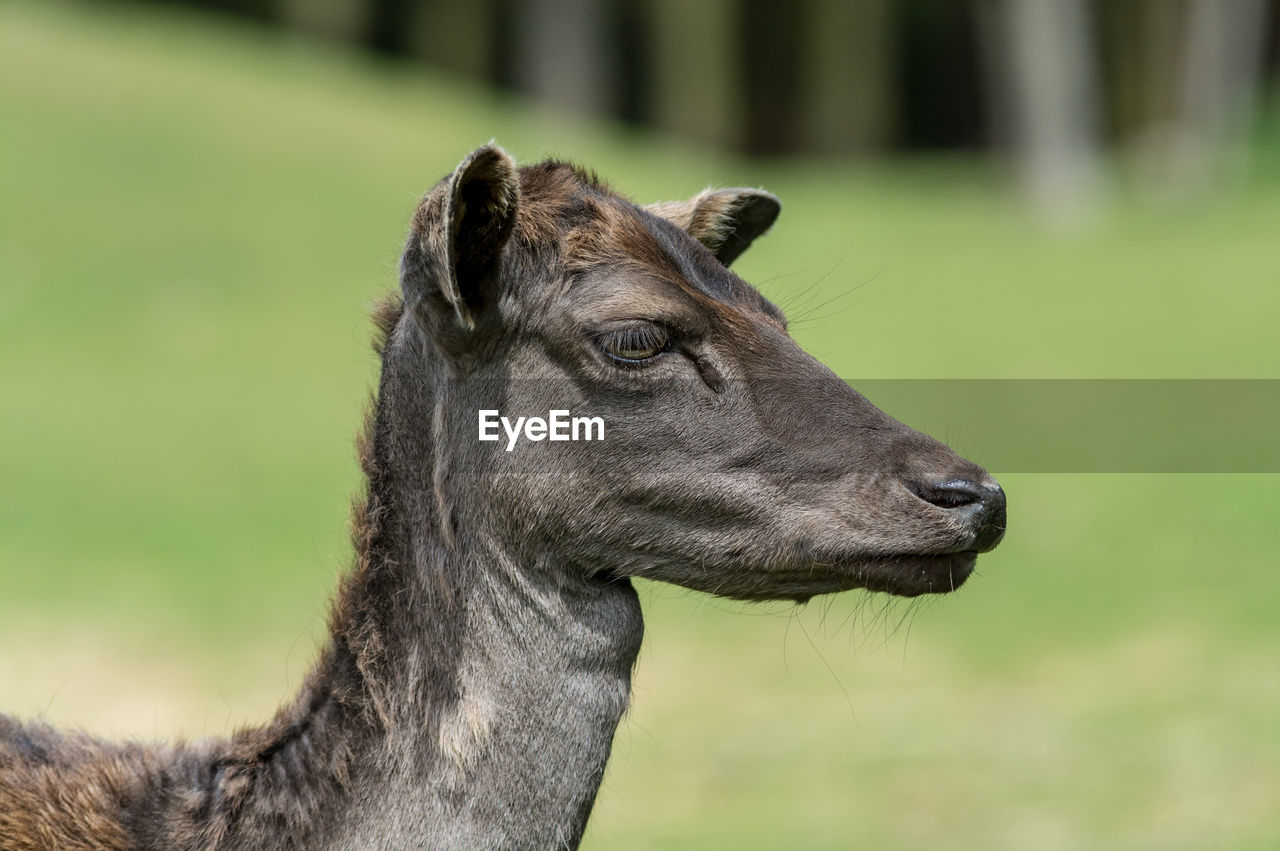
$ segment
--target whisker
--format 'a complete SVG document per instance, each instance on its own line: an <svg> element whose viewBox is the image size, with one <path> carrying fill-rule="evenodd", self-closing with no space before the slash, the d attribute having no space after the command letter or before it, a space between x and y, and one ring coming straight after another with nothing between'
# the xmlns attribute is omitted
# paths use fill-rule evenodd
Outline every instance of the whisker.
<svg viewBox="0 0 1280 851"><path fill-rule="evenodd" d="M825 657L801 622L800 627L810 645L824 666L838 685L845 698L848 707L850 712L851 719L855 725L859 725L855 709L849 692L836 672L828 662Z"/></svg>

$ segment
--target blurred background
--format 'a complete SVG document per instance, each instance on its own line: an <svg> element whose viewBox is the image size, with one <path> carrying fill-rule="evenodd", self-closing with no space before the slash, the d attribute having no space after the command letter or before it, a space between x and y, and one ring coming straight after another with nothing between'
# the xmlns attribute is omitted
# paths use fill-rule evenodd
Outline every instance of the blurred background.
<svg viewBox="0 0 1280 851"><path fill-rule="evenodd" d="M740 0L473 0L227 0L182 4L8 0L0 19L0 708L115 736L208 735L266 717L304 674L322 637L329 589L351 555L344 531L348 499L360 484L351 443L378 366L368 347L368 304L394 284L397 255L414 200L475 147L494 137L523 162L554 155L585 163L640 202L689 196L708 185L763 185L783 198L782 219L736 266L791 315L797 340L849 379L1280 379L1280 3L1275 0L806 0L787 4ZM792 606L743 606L648 584L641 588L648 624L631 715L619 732L586 848L1272 849L1280 846L1280 475L995 472L1011 498L1011 533L958 596L910 602L853 594ZM978 438L934 431L981 463Z"/></svg>
<svg viewBox="0 0 1280 851"><path fill-rule="evenodd" d="M188 0L190 5L237 13L261 23L415 61L564 110L616 119L708 145L755 155L890 155L917 152L997 152L1013 163L1036 200L1056 208L1087 200L1106 171L1099 154L1105 147L1145 157L1158 179L1184 184L1206 179L1214 156L1246 126L1259 96L1274 91L1280 78L1280 0L798 0L786 4L761 0L478 0L463 4L442 0Z"/></svg>

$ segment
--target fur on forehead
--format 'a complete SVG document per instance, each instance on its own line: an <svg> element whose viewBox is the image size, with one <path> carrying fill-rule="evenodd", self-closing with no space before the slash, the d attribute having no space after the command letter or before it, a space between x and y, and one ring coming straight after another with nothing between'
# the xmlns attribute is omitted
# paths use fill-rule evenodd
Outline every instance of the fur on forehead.
<svg viewBox="0 0 1280 851"><path fill-rule="evenodd" d="M564 270L571 273L584 271L604 265L622 265L678 280L685 276L669 251L650 229L652 216L613 190L592 172L564 162L552 160L520 168L520 207L514 234L521 247L536 255L551 249ZM696 251L696 242L691 240L688 249Z"/></svg>
<svg viewBox="0 0 1280 851"><path fill-rule="evenodd" d="M515 245L534 263L550 262L570 275L604 267L664 279L693 294L762 311L781 323L786 323L780 311L747 283L721 265L704 245L675 223L654 214L614 191L607 183L590 170L558 159L519 167L519 206L513 234Z"/></svg>
<svg viewBox="0 0 1280 851"><path fill-rule="evenodd" d="M520 183L520 207L516 224L515 236L522 245L535 250L542 245L558 243L564 235L594 217L600 200L620 198L594 172L563 161L549 160L522 167L518 171Z"/></svg>

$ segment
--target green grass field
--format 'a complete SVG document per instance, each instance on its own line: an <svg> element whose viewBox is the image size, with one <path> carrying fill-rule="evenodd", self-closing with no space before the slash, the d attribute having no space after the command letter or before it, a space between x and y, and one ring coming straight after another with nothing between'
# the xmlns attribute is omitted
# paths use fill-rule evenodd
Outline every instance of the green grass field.
<svg viewBox="0 0 1280 851"><path fill-rule="evenodd" d="M494 137L524 161L555 153L589 164L640 201L689 195L709 184L766 185L786 206L777 228L741 261L739 272L801 317L795 336L842 375L874 377L1280 377L1280 161L1261 151L1253 179L1181 206L1124 194L1087 227L1058 235L1036 224L986 170L958 162L757 164L613 127L544 114L451 78L201 17L11 2L0 15L0 708L118 736L202 735L265 716L304 673L321 633L328 591L349 556L344 527L349 495L359 486L352 441L377 366L368 346L367 305L389 286L414 199L474 147ZM620 731L586 844L589 848L1272 849L1280 845L1280 476L1002 475L1011 499L1011 534L959 595L913 605L855 594L795 606L742 606L650 584L641 588L649 624L630 718Z"/></svg>

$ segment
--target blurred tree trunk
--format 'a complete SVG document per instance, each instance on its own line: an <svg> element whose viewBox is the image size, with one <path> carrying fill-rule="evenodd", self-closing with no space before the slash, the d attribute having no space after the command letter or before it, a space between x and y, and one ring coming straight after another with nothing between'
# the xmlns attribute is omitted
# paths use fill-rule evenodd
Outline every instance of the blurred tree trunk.
<svg viewBox="0 0 1280 851"><path fill-rule="evenodd" d="M1267 29L1264 64L1265 63L1268 90L1273 96L1280 91L1280 0L1271 0L1267 13L1269 24Z"/></svg>
<svg viewBox="0 0 1280 851"><path fill-rule="evenodd" d="M260 21L275 23L280 19L280 0L184 0L189 5L221 12L247 16Z"/></svg>
<svg viewBox="0 0 1280 851"><path fill-rule="evenodd" d="M1098 106L1093 44L1085 0L992 0L981 8L997 129L1011 151L1018 176L1029 198L1052 218L1069 218L1081 212L1096 198L1102 179L1098 132Z"/></svg>
<svg viewBox="0 0 1280 851"><path fill-rule="evenodd" d="M1098 17L1100 73L1107 102L1106 107L1110 135L1123 144L1157 148L1168 134L1177 112L1174 76L1181 63L1187 0L1111 0L1095 5Z"/></svg>
<svg viewBox="0 0 1280 851"><path fill-rule="evenodd" d="M804 123L801 144L803 150L827 153L883 151L893 139L895 114L893 94L890 87L893 63L893 43L889 0L812 0L803 35L802 114Z"/></svg>
<svg viewBox="0 0 1280 851"><path fill-rule="evenodd" d="M586 114L612 111L615 83L613 77L614 65L607 59L610 48L612 3L607 0L517 0L512 7L513 61L514 84L519 90L563 109Z"/></svg>
<svg viewBox="0 0 1280 851"><path fill-rule="evenodd" d="M805 51L803 23L811 11L812 3L795 0L790 3L779 3L774 0L739 0L741 5L736 35L741 65L741 79L744 90L744 118L745 148L749 153L773 155L793 152L801 135L801 61Z"/></svg>
<svg viewBox="0 0 1280 851"><path fill-rule="evenodd" d="M744 115L743 93L740 84L742 77L737 46L739 9L736 0L651 0L647 9L648 34L645 40L649 52L646 63L651 78L645 92L644 115L660 128L707 143L727 147L738 147L743 140L740 130Z"/></svg>
<svg viewBox="0 0 1280 851"><path fill-rule="evenodd" d="M972 149L990 145L992 133L992 91L984 83L984 42L975 0L894 0L891 33L895 46L893 84L895 89L897 137L901 148L909 150L955 150Z"/></svg>
<svg viewBox="0 0 1280 851"><path fill-rule="evenodd" d="M1246 127L1255 101L1260 76L1268 5L1262 0L1190 0L1186 23L1184 60L1179 67L1177 98L1178 111L1170 148L1170 175L1176 187L1194 188L1209 179L1224 155Z"/></svg>
<svg viewBox="0 0 1280 851"><path fill-rule="evenodd" d="M492 60L495 49L494 39L497 9L493 0L470 0L464 4L451 0L419 0L409 20L405 46L410 53L440 67L483 81L488 80L493 73Z"/></svg>
<svg viewBox="0 0 1280 851"><path fill-rule="evenodd" d="M362 40L365 34L367 10L365 0L279 0L279 17L286 26L306 33L344 41L357 42Z"/></svg>
<svg viewBox="0 0 1280 851"><path fill-rule="evenodd" d="M414 0L369 0L366 11L365 30L365 42L374 49L385 53L398 54L406 53L409 48L410 25L415 5Z"/></svg>

